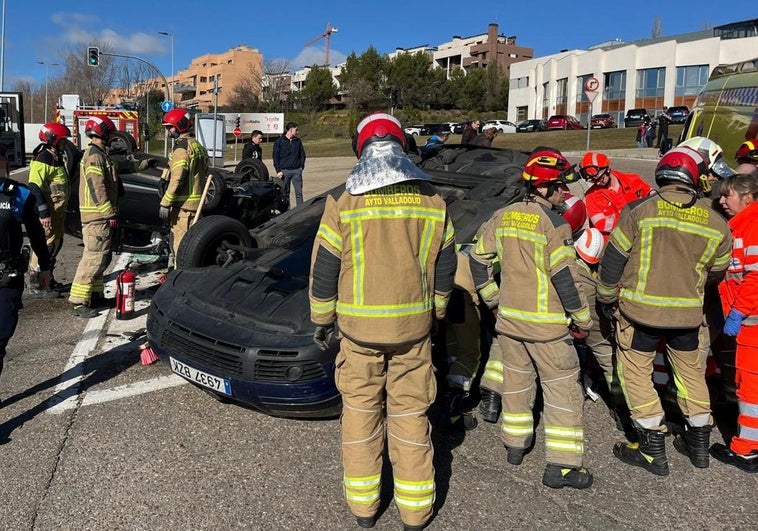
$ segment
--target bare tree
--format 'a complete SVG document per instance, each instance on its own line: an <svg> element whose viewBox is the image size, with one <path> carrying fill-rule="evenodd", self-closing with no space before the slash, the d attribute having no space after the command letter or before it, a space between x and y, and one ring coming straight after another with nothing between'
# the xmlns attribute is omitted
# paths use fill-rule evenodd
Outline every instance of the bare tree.
<svg viewBox="0 0 758 531"><path fill-rule="evenodd" d="M290 75L292 68L292 61L285 59L273 59L264 62L263 97L264 105L271 110L281 110L285 104L290 90Z"/></svg>
<svg viewBox="0 0 758 531"><path fill-rule="evenodd" d="M660 16L655 16L653 22L651 33L651 38L659 38L662 34L663 28L663 24L662 20Z"/></svg>
<svg viewBox="0 0 758 531"><path fill-rule="evenodd" d="M99 66L89 66L87 62L87 46L73 47L62 52L61 57L64 72L63 76L49 83L49 89L54 86L57 93L56 97L63 93L70 93L79 94L83 102L91 104L103 99L115 85L120 71L123 67L123 62L116 58L101 54ZM92 42L91 46L99 46L100 50L107 53L111 49L107 43Z"/></svg>

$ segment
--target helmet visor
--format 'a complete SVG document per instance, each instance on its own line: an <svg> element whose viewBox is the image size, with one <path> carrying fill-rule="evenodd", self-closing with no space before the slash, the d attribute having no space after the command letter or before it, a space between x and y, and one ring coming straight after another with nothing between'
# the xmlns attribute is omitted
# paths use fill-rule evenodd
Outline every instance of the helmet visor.
<svg viewBox="0 0 758 531"><path fill-rule="evenodd" d="M609 166L604 166L588 165L580 168L580 173L582 178L589 181L595 181L599 180L604 177L609 170Z"/></svg>
<svg viewBox="0 0 758 531"><path fill-rule="evenodd" d="M717 178L721 179L725 179L735 174L733 170L727 165L722 156L719 156L713 164L710 169L710 170Z"/></svg>

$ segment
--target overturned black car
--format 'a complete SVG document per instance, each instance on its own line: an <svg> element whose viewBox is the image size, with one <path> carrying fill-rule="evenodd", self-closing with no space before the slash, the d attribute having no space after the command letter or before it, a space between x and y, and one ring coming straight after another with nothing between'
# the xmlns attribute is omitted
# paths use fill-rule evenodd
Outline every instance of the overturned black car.
<svg viewBox="0 0 758 531"><path fill-rule="evenodd" d="M243 246L227 242L221 246L235 253L217 253L228 258L221 267L191 268L172 272L153 297L147 320L148 339L155 350L173 371L218 397L243 403L269 414L288 417L329 417L339 414L341 403L333 378L337 342L324 352L313 343L308 296L310 256L327 195L338 196L345 190L342 184L249 231L250 243ZM523 197L521 170L529 154L513 150L446 145L433 156L417 163L431 176L431 181L445 198L459 241L469 241L494 211Z"/></svg>

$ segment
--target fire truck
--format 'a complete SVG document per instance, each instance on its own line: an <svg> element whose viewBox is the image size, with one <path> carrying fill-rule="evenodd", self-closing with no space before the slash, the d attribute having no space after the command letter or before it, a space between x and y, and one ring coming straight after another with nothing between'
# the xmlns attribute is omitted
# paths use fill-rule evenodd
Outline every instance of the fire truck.
<svg viewBox="0 0 758 531"><path fill-rule="evenodd" d="M88 119L95 116L107 117L112 120L117 130L111 137L108 145L113 149L122 149L127 152L132 152L140 148L140 127L139 114L134 104L125 102L120 105L113 106L93 105L83 105L78 94L64 94L60 98L56 108L56 121L65 124L71 129L73 143L81 149L85 148L89 141L84 132L84 127Z"/></svg>
<svg viewBox="0 0 758 531"><path fill-rule="evenodd" d="M0 95L0 147L9 161L12 167L20 167L25 165L25 144L23 115L24 111L22 94L19 92L2 92Z"/></svg>

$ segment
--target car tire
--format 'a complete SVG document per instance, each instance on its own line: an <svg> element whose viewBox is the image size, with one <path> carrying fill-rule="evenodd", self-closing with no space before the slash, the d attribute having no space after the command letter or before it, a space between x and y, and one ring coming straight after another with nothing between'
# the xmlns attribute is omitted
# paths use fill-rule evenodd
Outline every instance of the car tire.
<svg viewBox="0 0 758 531"><path fill-rule="evenodd" d="M249 158L240 161L235 168L234 172L242 176L241 183L244 183L250 181L257 181L264 182L269 180L269 172L267 167L261 160Z"/></svg>
<svg viewBox="0 0 758 531"><path fill-rule="evenodd" d="M108 138L108 152L114 154L129 154L134 153L137 149L136 141L129 133L122 131L113 131Z"/></svg>
<svg viewBox="0 0 758 531"><path fill-rule="evenodd" d="M209 174L211 178L211 182L209 186L205 201L203 205L203 212L210 212L222 205L223 197L227 189L224 177L216 170L211 169Z"/></svg>
<svg viewBox="0 0 758 531"><path fill-rule="evenodd" d="M201 218L191 227L182 240L177 251L176 264L178 269L205 267L216 265L220 266L237 261L242 258L242 253L228 246L253 248L253 240L243 223L228 216L214 215Z"/></svg>

